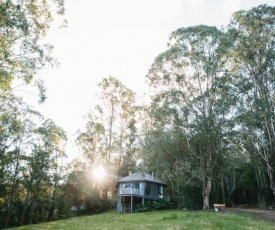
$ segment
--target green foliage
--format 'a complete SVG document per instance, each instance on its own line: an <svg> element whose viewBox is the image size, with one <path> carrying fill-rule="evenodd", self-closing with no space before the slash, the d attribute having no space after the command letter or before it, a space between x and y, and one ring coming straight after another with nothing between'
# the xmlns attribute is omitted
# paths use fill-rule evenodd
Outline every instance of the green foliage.
<svg viewBox="0 0 275 230"><path fill-rule="evenodd" d="M175 198L177 199L179 206L179 207L184 208L190 210L198 210L202 209L202 202L203 204L201 193L202 195L202 189L196 186L192 185L182 185L181 188L180 192Z"/></svg>
<svg viewBox="0 0 275 230"><path fill-rule="evenodd" d="M23 103L22 99L15 97L14 92L21 84L26 85L35 84L39 90L40 103L46 99L46 90L42 81L35 78L36 71L47 65L54 65L55 61L51 56L52 46L40 44L41 39L46 33L53 18L53 6L62 15L64 11L63 0L48 1L28 0L22 2L5 0L0 3L0 228L23 224L50 221L70 216L72 206L85 207L76 214L96 214L115 208L114 199L107 200L107 187L115 193L115 178L110 175L124 176L137 167L137 156L141 157L142 163L138 167L155 173L168 185L167 190L177 207L191 210L211 207L213 202L225 202L227 207L232 204L232 191L237 188L246 189L251 187L260 188L271 187L275 191L275 167L274 92L275 35L274 30L275 8L265 5L261 5L250 10L236 12L224 31L211 26L200 25L179 29L171 33L170 42L167 50L157 56L147 75L152 92L152 103L149 107L136 106L135 94L114 77L104 78L98 86L100 103L87 116L86 129L78 132L77 143L82 150L86 163L76 162L64 173L61 163L65 154L63 148L66 137L65 132L52 121L43 117ZM161 229L165 228L212 229L242 229L244 225L253 228L263 228L261 225L245 218L228 215L224 218L213 213L187 212L173 210L154 212L149 211L171 208L171 204L150 201L135 207L136 212L146 212L127 216L110 213L88 217L83 215L81 224L77 218L71 219L59 226L59 222L36 226L33 228L65 228L69 226L73 228L128 228ZM108 167L108 179L103 183L97 183L89 174L98 163ZM259 194L260 207L265 207L264 194Z"/></svg>
<svg viewBox="0 0 275 230"><path fill-rule="evenodd" d="M79 145L84 156L89 162L89 168L99 164L104 164L109 167L110 173L119 176L127 174L132 170L133 171L136 164L136 156L138 147L137 142L137 125L136 116L138 109L135 103L135 94L121 83L118 79L111 76L103 79L98 85L99 89L98 96L100 100L98 105L87 115L87 121L85 129L82 131L78 130L78 136L76 140L78 147Z"/></svg>
<svg viewBox="0 0 275 230"><path fill-rule="evenodd" d="M274 88L274 83L275 45L274 38L275 32L274 28L275 12L275 8L267 5L260 5L249 10L236 12L233 16L226 35L229 37L232 43L227 55L229 62L230 71L235 74L235 88L238 93L238 107L236 108L238 117L237 121L239 126L242 127L243 136L245 139L242 144L249 153L252 159L257 155L260 162L262 158L266 165L266 171L269 176L269 182L275 196L274 167L275 165L274 144L274 97L275 93ZM253 167L258 167L254 160L253 161ZM260 186L265 183L262 178ZM260 177L265 179L265 176Z"/></svg>
<svg viewBox="0 0 275 230"><path fill-rule="evenodd" d="M144 204L140 204L136 205L135 210L136 213L141 212L145 212L157 210L165 210L169 209L174 208L174 204L169 202L161 201L156 201L146 200Z"/></svg>
<svg viewBox="0 0 275 230"><path fill-rule="evenodd" d="M42 117L34 111L30 110L27 106L22 103L18 108L17 114L13 113L1 121L9 121L13 115L18 125L18 129L14 134L15 128L9 129L10 122L2 123L3 134L7 132L8 136L2 135L3 151L1 154L1 162L0 166L1 184L5 185L0 193L1 207L1 216L5 217L1 221L1 227L14 226L25 223L45 221L49 212L49 205L55 208L55 195L52 197L48 194L58 194L57 182L62 178L56 174L60 173L59 159L63 156L62 142L66 140L66 136L63 130L50 120L43 121ZM43 122L37 128L40 118ZM34 123L35 119L37 123Z"/></svg>
<svg viewBox="0 0 275 230"><path fill-rule="evenodd" d="M19 90L28 85L35 85L39 92L39 99L42 103L46 98L45 94L46 90L41 79L36 79L35 74L44 66L53 66L57 62L51 57L52 45L41 43L41 39L45 36L55 14L64 14L64 0L46 1L34 0L18 1L2 0L0 4L0 191L0 228L28 223L43 221L47 219L47 215L53 217L48 213L56 213L56 200L58 192L58 182L62 178L59 162L64 153L61 146L66 139L65 132L52 121L44 119L38 112L34 111L19 98L15 96L15 91Z"/></svg>
<svg viewBox="0 0 275 230"><path fill-rule="evenodd" d="M4 96L2 91L12 91L11 84L15 83L16 87L20 85L30 85L34 80L34 76L38 70L47 65L52 66L56 64L51 54L52 46L47 44L41 44L41 40L45 35L53 19L53 12L60 14L64 13L64 0L50 1L52 0L44 1L37 0L17 1L4 0L0 2L0 79L0 97ZM43 102L45 98L44 93L46 88L43 88L41 83L36 83L40 94L40 102Z"/></svg>
<svg viewBox="0 0 275 230"><path fill-rule="evenodd" d="M115 202L112 200L98 198L96 199L91 197L91 198L86 200L85 203L85 209L79 212L80 215L95 214L103 213L104 212L108 211L115 208Z"/></svg>
<svg viewBox="0 0 275 230"><path fill-rule="evenodd" d="M253 164L249 163L241 163L236 170L236 172L238 179L236 186L238 188L254 188L258 187L255 175L255 167Z"/></svg>
<svg viewBox="0 0 275 230"><path fill-rule="evenodd" d="M275 192L274 175L275 158L274 151L274 65L274 27L275 13L274 8L266 5L261 5L248 11L239 11L234 14L230 23L223 32L217 28L202 25L178 29L171 34L170 42L166 51L157 56L148 73L147 78L152 90L152 102L149 113L152 125L146 135L143 150L146 165L151 170L159 173L172 187L171 193L179 200L185 200L184 190L190 186L196 188L199 184L202 189L204 207L209 209L209 196L211 192L211 186L215 186L214 200L230 201L230 193L238 186L248 185L258 187L266 187L267 175L271 186ZM243 168L242 162L246 162L249 167ZM262 169L266 163L266 172Z"/></svg>

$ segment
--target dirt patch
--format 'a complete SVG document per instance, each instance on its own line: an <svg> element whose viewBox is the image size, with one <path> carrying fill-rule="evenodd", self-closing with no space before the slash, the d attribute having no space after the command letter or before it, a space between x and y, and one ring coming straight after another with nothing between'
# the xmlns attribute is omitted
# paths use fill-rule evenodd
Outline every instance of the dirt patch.
<svg viewBox="0 0 275 230"><path fill-rule="evenodd" d="M270 210L258 209L238 208L227 208L226 207L225 212L229 213L233 213L243 215L250 215L254 218L258 220L262 220L267 221L274 223L275 223L275 211L274 209Z"/></svg>

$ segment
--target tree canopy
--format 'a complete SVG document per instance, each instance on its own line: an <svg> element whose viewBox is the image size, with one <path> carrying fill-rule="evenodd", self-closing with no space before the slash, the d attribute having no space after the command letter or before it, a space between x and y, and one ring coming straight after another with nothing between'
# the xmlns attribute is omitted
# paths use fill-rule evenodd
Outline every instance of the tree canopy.
<svg viewBox="0 0 275 230"><path fill-rule="evenodd" d="M52 46L41 42L56 14L64 15L64 0L2 0L0 4L0 228L4 228L65 218L80 214L98 213L114 207L116 203L117 179L125 176L130 172L154 173L165 183L172 202L187 209L211 209L214 203L224 203L228 206L243 204L261 208L274 206L275 186L275 162L274 95L275 34L274 30L275 8L267 5L261 5L246 11L242 10L234 13L229 24L222 29L206 25L201 25L179 28L172 32L168 40L168 47L153 60L146 77L150 90L144 103L140 103L134 92L113 76L105 77L98 83L97 104L93 106L85 116L85 126L77 131L75 142L79 149L79 156L65 165L67 134L61 127L35 110L16 94L18 87L36 85L40 91L39 99L42 103L46 98L43 82L35 76L42 67L55 65L56 61L51 55ZM105 169L104 178L99 178L95 176L97 167Z"/></svg>

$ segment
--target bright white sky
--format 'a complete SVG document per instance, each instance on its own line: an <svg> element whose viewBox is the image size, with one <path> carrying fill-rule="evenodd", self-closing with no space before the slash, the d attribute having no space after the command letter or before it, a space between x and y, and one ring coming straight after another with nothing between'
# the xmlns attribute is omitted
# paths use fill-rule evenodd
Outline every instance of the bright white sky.
<svg viewBox="0 0 275 230"><path fill-rule="evenodd" d="M166 49L169 34L176 29L200 24L221 26L228 24L231 13L242 8L246 10L264 3L274 6L275 0L166 0L66 0L66 17L69 27L60 29L56 26L52 27L47 36L47 41L55 46L54 55L59 61L61 66L57 69L45 70L39 74L45 82L48 98L43 105L35 106L46 118L51 118L60 126L64 128L73 143L75 131L84 126L83 117L95 104L96 85L105 77L112 76L118 78L129 88L138 94L142 94L146 88L144 84L146 74L155 57ZM75 149L70 143L67 155L76 155Z"/></svg>

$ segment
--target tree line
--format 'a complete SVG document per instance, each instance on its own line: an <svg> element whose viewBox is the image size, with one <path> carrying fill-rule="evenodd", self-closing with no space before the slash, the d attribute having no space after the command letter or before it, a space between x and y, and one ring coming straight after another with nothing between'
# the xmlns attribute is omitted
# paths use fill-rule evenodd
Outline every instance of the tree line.
<svg viewBox="0 0 275 230"><path fill-rule="evenodd" d="M46 99L45 88L41 79L35 79L37 71L47 65L55 65L56 61L50 54L52 47L48 45L41 45L40 41L47 31L53 19L53 9L49 7L50 1L11 1L7 0L0 3L0 130L0 224L1 228L54 220L72 216L76 210L80 213L95 213L114 207L116 198L116 180L132 171L154 172L166 183L173 203L192 209L210 209L215 202L222 202L233 206L232 194L236 189L261 188L270 188L273 194L273 204L275 192L275 154L274 104L275 88L274 82L275 46L274 26L275 16L275 7L261 5L246 11L242 10L234 13L229 24L220 29L213 26L201 25L177 29L171 33L167 49L156 57L145 78L150 89L146 98L137 98L136 94L115 77L110 76L103 79L98 85L98 103L86 114L85 128L77 131L76 143L82 156L66 165L62 162L66 156L65 147L67 140L65 131L51 120L44 117L25 103L23 99L16 94L17 90L35 84L41 104ZM105 179L101 181L94 176L94 169L100 165L106 169ZM53 1L57 14L64 14L64 1Z"/></svg>
<svg viewBox="0 0 275 230"><path fill-rule="evenodd" d="M202 194L203 209L210 209L210 196L213 190L221 190L221 198L213 197L211 202L220 201L226 204L226 197L230 198L234 189L239 188L270 188L275 196L274 179L274 88L274 24L275 8L264 4L247 11L239 11L234 13L229 24L224 29L202 25L178 29L171 34L168 49L156 58L147 76L149 83L153 90L150 111L152 126L148 131L144 140L143 151L149 156L148 165L156 170L161 166L161 173L171 182L174 192L184 204L190 199L188 190L198 185ZM244 173L248 174L245 179Z"/></svg>

